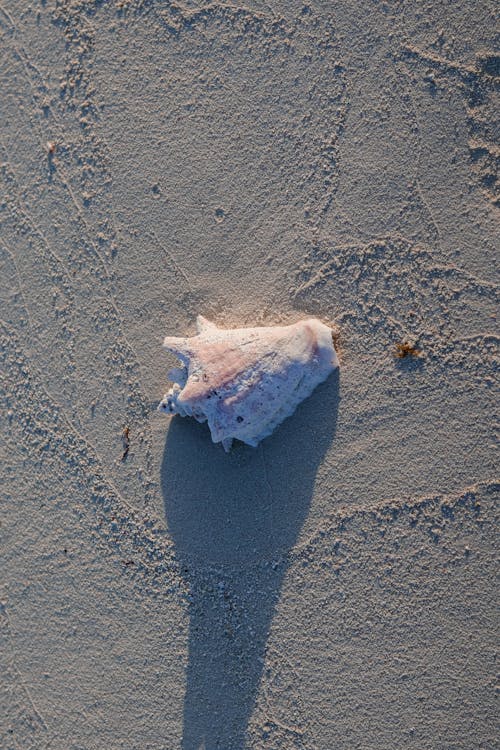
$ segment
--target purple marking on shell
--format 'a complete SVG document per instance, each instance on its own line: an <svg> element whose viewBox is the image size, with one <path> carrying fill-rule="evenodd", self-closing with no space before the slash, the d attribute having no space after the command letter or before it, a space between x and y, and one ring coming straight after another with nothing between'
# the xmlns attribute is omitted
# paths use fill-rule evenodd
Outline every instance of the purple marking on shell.
<svg viewBox="0 0 500 750"><path fill-rule="evenodd" d="M229 451L234 438L254 447L288 417L305 398L338 367L338 360L332 340L332 330L318 319L309 319L287 326L260 327L223 330L199 315L197 321L197 335L189 338L165 337L164 346L181 360L183 367L170 370L169 377L175 382L159 404L159 410L182 416L191 416L201 422L207 421L214 443L221 442L225 450Z"/></svg>

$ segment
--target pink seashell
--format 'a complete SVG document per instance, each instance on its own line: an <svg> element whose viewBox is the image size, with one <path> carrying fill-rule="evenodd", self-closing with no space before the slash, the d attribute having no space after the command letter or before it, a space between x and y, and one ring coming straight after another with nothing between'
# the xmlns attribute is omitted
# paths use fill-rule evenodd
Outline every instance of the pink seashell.
<svg viewBox="0 0 500 750"><path fill-rule="evenodd" d="M254 447L274 430L338 365L338 359L334 348L331 329L316 319L309 319L287 326L262 327L222 330L201 316L197 317L198 335L188 338L166 337L163 345L178 356L185 367L171 370L168 376L175 381L173 386L164 396L158 408L167 413L193 417L201 422L207 421L214 443L220 442L228 452L234 438Z"/></svg>

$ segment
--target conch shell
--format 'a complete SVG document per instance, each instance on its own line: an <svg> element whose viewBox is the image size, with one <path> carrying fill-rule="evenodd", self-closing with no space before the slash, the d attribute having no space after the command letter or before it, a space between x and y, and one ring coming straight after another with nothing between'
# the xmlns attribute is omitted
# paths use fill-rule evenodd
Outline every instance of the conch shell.
<svg viewBox="0 0 500 750"><path fill-rule="evenodd" d="M213 442L221 442L225 450L229 451L234 438L254 447L292 413L300 402L310 395L317 385L325 380L339 365L332 338L332 330L318 319L309 319L287 326L261 327L222 330L200 315L197 319L197 335L189 338L165 337L164 346L177 355L183 366L170 371L169 376L174 385L164 396L158 408L167 413L193 417L201 422L207 421Z"/></svg>

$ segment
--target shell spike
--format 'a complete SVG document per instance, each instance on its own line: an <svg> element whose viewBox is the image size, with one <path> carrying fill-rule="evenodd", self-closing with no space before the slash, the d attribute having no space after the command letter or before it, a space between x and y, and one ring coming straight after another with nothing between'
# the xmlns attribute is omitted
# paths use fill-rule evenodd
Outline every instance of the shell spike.
<svg viewBox="0 0 500 750"><path fill-rule="evenodd" d="M207 332L211 330L217 330L217 326L202 315L198 315L196 321L196 325L198 334L203 334L201 333Z"/></svg>
<svg viewBox="0 0 500 750"><path fill-rule="evenodd" d="M178 357L183 363L188 364L193 354L193 348L188 339L180 337L164 337L163 346L170 351L178 356Z"/></svg>

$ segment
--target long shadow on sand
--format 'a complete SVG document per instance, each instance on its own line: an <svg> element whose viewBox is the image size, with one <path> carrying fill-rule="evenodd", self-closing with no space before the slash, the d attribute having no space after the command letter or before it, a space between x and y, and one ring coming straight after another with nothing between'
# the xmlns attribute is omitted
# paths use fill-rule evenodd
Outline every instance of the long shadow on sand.
<svg viewBox="0 0 500 750"><path fill-rule="evenodd" d="M168 431L162 465L162 487L168 526L174 540L183 575L190 591L190 616L189 647L182 750L243 750L248 723L254 704L263 668L268 633L287 566L287 553L294 545L309 510L318 466L335 435L339 398L338 369L276 432L256 449L238 443L229 455L220 446L211 443L207 427L189 419L174 418Z"/></svg>

